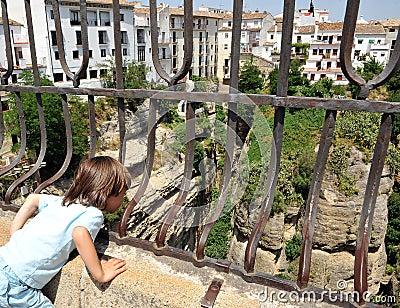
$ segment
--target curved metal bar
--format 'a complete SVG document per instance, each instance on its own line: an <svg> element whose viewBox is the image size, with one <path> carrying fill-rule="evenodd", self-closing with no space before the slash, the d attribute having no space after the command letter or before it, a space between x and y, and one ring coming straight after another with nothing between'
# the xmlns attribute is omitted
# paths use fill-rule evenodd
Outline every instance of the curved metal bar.
<svg viewBox="0 0 400 308"><path fill-rule="evenodd" d="M162 67L159 57L158 42L159 33L158 32L157 9L157 0L151 0L149 1L150 9L150 22L151 40L152 56L153 64L157 72L160 76L163 79L169 84L171 84L171 78Z"/></svg>
<svg viewBox="0 0 400 308"><path fill-rule="evenodd" d="M367 184L360 218L355 256L354 271L354 284L355 290L359 292L358 294L365 294L368 288L367 279L368 269L368 250L376 201L379 189L379 186L386 155L390 140L394 116L393 114L383 114L376 145Z"/></svg>
<svg viewBox="0 0 400 308"><path fill-rule="evenodd" d="M9 24L8 13L7 4L6 0L1 0L2 12L3 29L4 33L6 49L7 66L7 70L1 77L1 84L4 85L8 84L8 79L11 75L13 71L13 57L11 41L10 29Z"/></svg>
<svg viewBox="0 0 400 308"><path fill-rule="evenodd" d="M21 144L17 157L5 168L0 171L0 176L4 175L12 169L19 163L25 152L26 146L26 125L23 110L20 92L15 92L16 100L16 104L18 112L21 134L20 139L21 137Z"/></svg>
<svg viewBox="0 0 400 308"><path fill-rule="evenodd" d="M157 248L163 247L165 239L168 229L177 213L182 206L185 201L190 188L190 184L192 175L194 158L195 130L195 103L187 102L186 109L186 141L185 162L183 178L178 196L171 208L168 211L160 226L155 240Z"/></svg>
<svg viewBox="0 0 400 308"><path fill-rule="evenodd" d="M340 58L341 68L343 73L348 80L352 83L361 87L365 86L366 84L365 80L357 74L356 74L352 65L352 61L351 57L354 40L354 36L357 19L359 8L360 0L348 0L346 10L345 17L343 25L342 36L340 47Z"/></svg>
<svg viewBox="0 0 400 308"><path fill-rule="evenodd" d="M183 63L181 67L177 73L171 78L171 85L175 84L187 74L192 64L193 52L193 0L184 0L184 13L185 17L184 32L184 44L185 48L184 53Z"/></svg>
<svg viewBox="0 0 400 308"><path fill-rule="evenodd" d="M375 88L383 84L388 81L391 77L395 75L400 66L400 31L398 31L396 39L396 42L388 63L387 64L384 69L379 75L375 76L372 80L368 82L373 88Z"/></svg>
<svg viewBox="0 0 400 308"><path fill-rule="evenodd" d="M342 39L340 47L340 56L341 68L346 78L352 83L360 87L361 89L359 96L360 98L364 99L368 97L369 91L383 84L392 77L400 66L400 33L398 33L394 50L385 69L371 80L367 82L355 72L352 63L351 54L353 46L354 36L356 25L359 8L360 0L348 0L346 10L342 33Z"/></svg>
<svg viewBox="0 0 400 308"><path fill-rule="evenodd" d="M275 193L278 177L282 147L282 143L284 124L285 108L279 107L275 109L274 122L274 128L273 133L275 150L272 153L270 162L266 187L266 192L264 196L259 217L253 229L248 242L245 253L244 267L247 272L253 272L255 262L257 247L262 234L269 217ZM290 63L290 57L292 45L292 39L295 4L295 0L284 0L283 24L281 46L280 63L278 81L277 96L287 96L288 84L288 79Z"/></svg>
<svg viewBox="0 0 400 308"><path fill-rule="evenodd" d="M196 251L196 256L197 260L203 260L205 256L204 250L207 240L212 229L222 212L229 193L229 185L231 178L233 161L230 160L233 156L235 147L235 143L237 136L236 132L237 120L237 103L228 103L228 125L226 141L223 176L220 193L216 202L216 206L210 222L205 225L199 239ZM238 88L240 49L241 28L243 8L243 0L235 0L233 10L234 14L233 18L232 37L231 45L232 55L231 53L230 92L232 93L234 89Z"/></svg>
<svg viewBox="0 0 400 308"><path fill-rule="evenodd" d="M326 112L324 126L320 139L319 148L313 174L307 201L302 235L303 233L303 239L300 258L297 284L301 288L305 288L309 282L311 259L313 237L321 186L325 171L325 168L329 154L329 150L331 145L335 127L337 111L327 110Z"/></svg>
<svg viewBox="0 0 400 308"><path fill-rule="evenodd" d="M45 188L57 180L64 174L68 167L70 163L72 155L73 148L72 137L72 133L70 117L68 109L68 104L67 95L63 94L62 96L61 94L63 109L63 113L65 125L67 141L67 151L65 159L63 164L59 171L53 176L49 179L42 183L35 189L34 193L39 193Z"/></svg>
<svg viewBox="0 0 400 308"><path fill-rule="evenodd" d="M12 194L19 184L23 183L27 179L39 170L44 158L46 150L46 131L44 117L43 109L42 98L40 94L36 94L36 98L37 102L38 110L39 123L41 135L41 145L39 154L36 162L32 168L28 172L11 184L6 193L5 198L5 203L9 205L11 198Z"/></svg>
<svg viewBox="0 0 400 308"><path fill-rule="evenodd" d="M140 183L139 187L131 201L125 209L120 220L119 225L119 233L120 237L126 236L127 225L131 214L133 210L143 196L147 188L152 170L153 165L154 161L155 145L156 134L157 118L156 120L157 103L155 99L150 99L148 126L147 149L147 153L144 173Z"/></svg>
<svg viewBox="0 0 400 308"><path fill-rule="evenodd" d="M43 109L42 97L40 93L36 93L36 97L38 112L39 124L40 128L41 140L40 151L36 162L32 168L23 176L10 185L6 193L5 198L5 202L6 204L10 203L11 196L16 187L27 179L36 172L38 171L44 158L46 151L46 140L47 136L46 132L44 116ZM33 28L31 7L30 4L30 0L25 0L25 8L28 31L30 45L30 49L32 61L32 65L34 85L37 87L40 87L40 79L38 67Z"/></svg>
<svg viewBox="0 0 400 308"><path fill-rule="evenodd" d="M88 111L89 123L90 137L90 141L89 158L93 158L95 156L96 150L97 137L96 132L96 126L95 111L94 96L92 95L88 95Z"/></svg>
<svg viewBox="0 0 400 308"><path fill-rule="evenodd" d="M116 89L124 89L123 80L123 70L122 51L122 47L120 25L120 9L119 0L113 0L113 12L114 34L115 58L116 80ZM125 158L126 147L125 138L126 129L125 124L125 106L123 98L118 98L118 114L119 132L120 142L121 146L119 150L119 161L124 164Z"/></svg>
<svg viewBox="0 0 400 308"><path fill-rule="evenodd" d="M72 79L74 87L79 87L80 82L80 78L84 75L88 66L89 60L88 34L87 15L86 0L80 0L80 7L81 29L82 46L83 54L83 59L80 67L77 73L73 73L68 66L65 55L63 39L63 35L60 16L59 9L59 5L58 0L52 0L52 4L54 16L54 21L56 30L58 53L59 51L59 59L62 67L65 73L68 77Z"/></svg>
<svg viewBox="0 0 400 308"><path fill-rule="evenodd" d="M153 63L156 70L160 77L166 81L171 86L175 84L183 77L187 74L189 70L192 63L193 51L193 0L184 0L184 9L185 17L186 21L184 27L185 31L184 36L184 43L185 49L184 54L183 65L175 76L170 77L168 73L163 69L159 58L158 41L159 33L158 35L157 14L157 0L150 0L150 13L151 35L152 57Z"/></svg>

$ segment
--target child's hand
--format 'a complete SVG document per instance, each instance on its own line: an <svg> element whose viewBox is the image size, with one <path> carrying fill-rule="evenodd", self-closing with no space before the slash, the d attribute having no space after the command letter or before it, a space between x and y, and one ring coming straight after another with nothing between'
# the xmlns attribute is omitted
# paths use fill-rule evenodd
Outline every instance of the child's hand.
<svg viewBox="0 0 400 308"><path fill-rule="evenodd" d="M115 277L121 273L127 270L126 263L124 260L116 258L112 258L108 260L101 260L101 264L104 274L100 282L104 283L110 281Z"/></svg>

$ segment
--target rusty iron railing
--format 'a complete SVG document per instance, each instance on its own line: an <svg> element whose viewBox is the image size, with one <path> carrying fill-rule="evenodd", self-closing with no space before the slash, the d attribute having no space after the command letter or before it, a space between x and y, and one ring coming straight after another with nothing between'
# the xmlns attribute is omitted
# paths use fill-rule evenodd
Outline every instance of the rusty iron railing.
<svg viewBox="0 0 400 308"><path fill-rule="evenodd" d="M46 131L41 95L48 93L60 95L67 136L67 148L65 160L59 171L34 190L38 193L57 180L64 174L71 161L73 147L67 95L85 95L88 99L90 158L96 154L95 96L117 97L120 140L119 160L124 163L126 149L125 100L135 98L150 98L150 104L148 122L147 153L142 179L134 197L125 210L119 224L119 234L110 231L111 238L118 243L136 246L152 251L156 254L169 256L190 262L199 267L208 266L238 275L247 281L266 285L289 291L313 290L321 293L326 301L333 301L319 289L308 286L310 272L312 244L320 191L335 125L337 110L356 110L382 113L382 120L370 171L359 225L354 268L354 286L360 295L367 290L367 254L380 178L389 142L394 113L400 113L400 105L390 102L365 100L370 90L386 82L396 71L400 64L400 33L390 60L383 72L368 82L355 73L351 65L351 53L360 0L348 0L343 30L340 58L343 73L350 82L361 87L360 99L327 99L304 97L287 97L295 4L295 0L284 0L283 23L277 95L245 95L232 91L228 93L218 93L142 90L124 89L120 32L120 6L118 0L112 0L116 70L116 89L94 88L79 88L80 81L88 67L89 55L86 0L79 0L81 24L83 59L79 70L73 74L68 65L65 55L58 0L51 0L53 10L60 61L65 74L72 79L73 87L40 86L38 67L30 1L24 0L34 80L34 87L7 83L13 69L13 54L6 0L2 0L3 27L5 35L5 49L9 67L1 77L0 91L6 91L15 95L21 131L21 146L15 160L0 172L0 176L5 175L17 165L26 150L26 128L20 93L35 93L41 135L40 152L36 162L30 170L10 185L0 206L6 210L18 210L12 203L12 195L16 188L39 170L46 152ZM289 281L254 270L257 248L263 231L269 219L276 188L281 156L285 111L289 107L325 109L326 113L305 212L303 232L303 239L297 283ZM232 158L236 142L237 108L239 104L247 104L248 97L257 105L269 105L275 108L273 132L273 150L267 181L260 212L246 247L243 267L225 260L215 260L204 255L205 244L216 220L221 214L228 195L228 188L232 177L233 163ZM196 104L203 102L228 102L229 109L226 136L226 152L220 193L215 206L212 220L204 225L194 254L165 244L166 234L180 208L184 205L191 179L194 159L194 112ZM186 145L184 174L178 196L160 225L155 242L148 241L127 236L127 225L132 212L140 201L148 187L154 161L159 102L154 96L173 101L186 100ZM159 58L157 8L157 0L150 0L152 58L157 73L172 87L187 75L192 64L193 50L193 0L184 0L184 35L185 49L182 67L172 76L162 68ZM244 0L233 0L233 26L232 31L230 85L231 89L238 89L241 27ZM0 140L2 146L5 130L2 110L0 116Z"/></svg>

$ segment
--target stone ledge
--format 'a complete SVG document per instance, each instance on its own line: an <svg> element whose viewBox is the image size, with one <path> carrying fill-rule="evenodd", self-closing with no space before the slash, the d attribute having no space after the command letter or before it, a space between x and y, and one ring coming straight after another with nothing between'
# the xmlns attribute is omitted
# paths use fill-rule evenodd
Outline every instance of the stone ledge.
<svg viewBox="0 0 400 308"><path fill-rule="evenodd" d="M221 273L209 267L198 268L190 263L164 256L156 256L151 252L128 246L119 246L112 242L107 242L96 241L97 250L108 256L118 257L127 260L128 270L115 278L111 283L103 284L93 280L86 270L84 264L79 255L75 254L58 275L42 290L54 303L57 308L72 307L83 307L87 308L108 307L130 308L135 307L200 307L203 298L213 278L217 277L224 280L214 306L227 308L260 307L270 308L286 307L334 307L325 303L306 303L302 305L292 305L288 303L270 302L260 302L258 295L265 290L264 286L248 283L239 277L232 274ZM0 245L4 244L9 238L9 227L14 213L0 211ZM268 287L269 291L274 289Z"/></svg>

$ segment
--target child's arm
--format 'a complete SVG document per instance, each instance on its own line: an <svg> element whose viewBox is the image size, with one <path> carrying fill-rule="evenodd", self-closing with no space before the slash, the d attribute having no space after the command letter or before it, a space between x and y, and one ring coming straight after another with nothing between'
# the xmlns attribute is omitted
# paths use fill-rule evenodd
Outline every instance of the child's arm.
<svg viewBox="0 0 400 308"><path fill-rule="evenodd" d="M86 266L94 278L99 282L103 283L111 281L114 277L123 272L128 268L125 266L126 262L124 260L113 258L106 261L99 261L96 250L89 232L85 227L75 227L72 233L72 237L75 244L79 253L83 260Z"/></svg>
<svg viewBox="0 0 400 308"><path fill-rule="evenodd" d="M26 222L35 212L38 209L40 194L30 194L27 198L24 203L19 210L14 219L11 225L10 232L11 235L16 231L22 228Z"/></svg>

